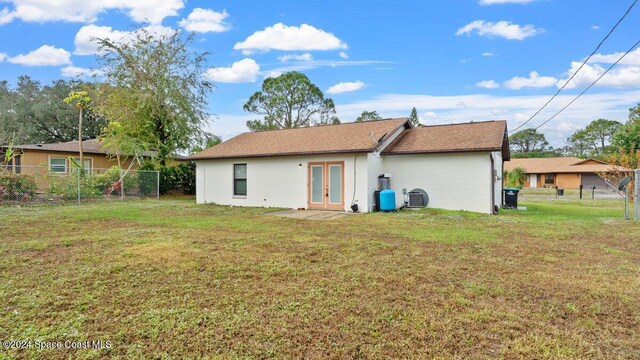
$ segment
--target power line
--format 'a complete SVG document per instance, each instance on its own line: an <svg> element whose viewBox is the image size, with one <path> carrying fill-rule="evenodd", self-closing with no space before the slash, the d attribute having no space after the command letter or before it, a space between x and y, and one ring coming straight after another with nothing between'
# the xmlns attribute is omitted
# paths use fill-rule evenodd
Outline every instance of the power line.
<svg viewBox="0 0 640 360"><path fill-rule="evenodd" d="M561 88L559 88L553 96L539 109L527 120L509 132L512 133L519 129L528 123L534 118L552 102L557 96L574 78L580 71L588 62L593 55L598 51L603 44L610 36L616 29L619 25L627 16L639 0L634 0L633 2L626 11L623 15L616 23L608 33L600 42L597 46L588 57L584 60L580 66L571 76L564 84Z"/></svg>
<svg viewBox="0 0 640 360"><path fill-rule="evenodd" d="M586 88L572 100L566 105L552 116L536 127L535 130L539 129L541 127L550 121L558 115L572 104L585 93L593 86L602 78L616 65L627 55L636 48L640 43L640 39L614 63L608 68L596 79Z"/></svg>

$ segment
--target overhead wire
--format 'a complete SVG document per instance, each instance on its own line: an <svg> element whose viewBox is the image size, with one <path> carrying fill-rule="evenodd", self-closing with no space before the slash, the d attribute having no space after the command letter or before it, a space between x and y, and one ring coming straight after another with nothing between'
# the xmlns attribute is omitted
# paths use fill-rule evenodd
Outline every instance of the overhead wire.
<svg viewBox="0 0 640 360"><path fill-rule="evenodd" d="M544 105L540 108L529 118L527 120L510 131L508 132L512 133L516 131L521 128L528 123L534 118L552 102L559 94L575 77L596 53L604 43L611 35L617 28L630 12L639 0L634 0L620 19L616 23L603 39L599 43L597 46L590 54L582 63L578 68L569 78Z"/></svg>

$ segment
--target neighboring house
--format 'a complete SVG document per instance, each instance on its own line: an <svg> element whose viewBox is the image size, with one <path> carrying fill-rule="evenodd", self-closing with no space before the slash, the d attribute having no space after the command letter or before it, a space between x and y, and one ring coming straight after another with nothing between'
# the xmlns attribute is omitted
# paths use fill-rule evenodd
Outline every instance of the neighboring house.
<svg viewBox="0 0 640 360"><path fill-rule="evenodd" d="M79 150L78 141L71 141L62 143L18 145L13 146L16 155L9 165L11 171L18 173L34 173L39 172L37 167L47 166L50 173L68 174L72 167L69 159L73 158L79 161ZM83 141L83 164L86 169L107 169L117 165L117 160L102 148L100 141L96 139L91 139ZM128 168L135 160L130 157L122 164L124 168ZM156 154L153 152L146 152L141 155L150 157ZM6 147L0 147L0 154L3 153ZM134 163L132 168L137 168L137 164ZM184 159L184 157L178 157L178 159Z"/></svg>
<svg viewBox="0 0 640 360"><path fill-rule="evenodd" d="M228 205L337 210L348 211L353 203L357 203L361 212L371 211L375 204L374 191L378 189L378 176L389 173L391 188L396 194L396 207L402 207L406 201L404 193L420 187L429 195L429 207L487 213L495 213L501 201L503 162L510 157L505 121L482 122L431 126L412 128L405 118L244 133L190 157L196 164L196 190L198 203L215 203Z"/></svg>
<svg viewBox="0 0 640 360"><path fill-rule="evenodd" d="M604 179L597 174L604 173L631 171L632 170L608 164L605 162L593 159L581 159L574 157L555 157L553 158L515 158L505 163L505 170L508 171L518 168L524 168L527 174L527 179L524 185L525 188L541 188L545 187L552 188L556 187L570 189L577 189L582 185L586 190L594 186L598 189L607 189L608 187Z"/></svg>

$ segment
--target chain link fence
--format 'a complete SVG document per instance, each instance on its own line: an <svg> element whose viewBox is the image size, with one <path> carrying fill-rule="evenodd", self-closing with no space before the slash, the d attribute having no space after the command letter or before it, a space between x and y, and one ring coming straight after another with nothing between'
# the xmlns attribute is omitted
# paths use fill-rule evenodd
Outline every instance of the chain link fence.
<svg viewBox="0 0 640 360"><path fill-rule="evenodd" d="M0 206L35 204L79 203L83 202L149 198L159 198L159 172L155 171L118 169L117 167L106 169L96 168L29 166L0 166Z"/></svg>

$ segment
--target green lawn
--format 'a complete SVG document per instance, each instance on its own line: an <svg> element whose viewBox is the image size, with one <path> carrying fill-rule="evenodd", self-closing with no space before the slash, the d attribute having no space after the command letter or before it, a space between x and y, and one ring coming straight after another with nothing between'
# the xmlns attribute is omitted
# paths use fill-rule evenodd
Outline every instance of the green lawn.
<svg viewBox="0 0 640 360"><path fill-rule="evenodd" d="M56 207L0 208L0 340L63 341L111 341L111 350L0 350L0 357L92 358L111 357L131 358L196 357L243 358L387 358L391 357L482 358L636 358L640 352L640 225L622 221L622 201L525 201L528 211L504 211L498 216L433 210L355 215L329 222L280 218L264 215L273 210L193 204L191 200L148 201Z"/></svg>

